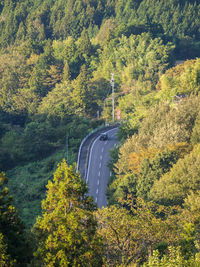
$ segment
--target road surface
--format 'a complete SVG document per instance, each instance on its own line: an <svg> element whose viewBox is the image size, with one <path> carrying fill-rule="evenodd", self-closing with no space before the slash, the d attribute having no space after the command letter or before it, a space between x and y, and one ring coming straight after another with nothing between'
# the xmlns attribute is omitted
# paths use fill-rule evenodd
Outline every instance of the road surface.
<svg viewBox="0 0 200 267"><path fill-rule="evenodd" d="M117 130L117 128L115 128L104 132L108 133L108 140L102 141L99 140L99 137L96 138L92 144L90 151L86 181L88 183L89 189L89 196L93 196L94 200L99 208L102 208L103 206L107 206L107 202L106 195L105 196L108 180L110 175L110 171L108 167L107 168L107 164L110 158L109 151L114 145L118 143L116 136Z"/></svg>

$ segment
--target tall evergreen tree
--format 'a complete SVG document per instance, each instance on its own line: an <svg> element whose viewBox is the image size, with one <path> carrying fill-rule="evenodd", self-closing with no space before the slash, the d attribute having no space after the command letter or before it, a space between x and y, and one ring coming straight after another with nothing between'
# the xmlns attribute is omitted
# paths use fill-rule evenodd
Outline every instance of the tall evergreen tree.
<svg viewBox="0 0 200 267"><path fill-rule="evenodd" d="M85 115L86 108L86 104L87 104L89 100L87 96L88 96L88 84L87 86L88 78L88 73L85 65L83 65L82 64L81 69L79 76L74 80L72 84L73 88L72 97L74 103L74 107L76 111L76 113L81 115Z"/></svg>
<svg viewBox="0 0 200 267"><path fill-rule="evenodd" d="M93 215L94 206L91 198L87 196L87 187L81 179L80 174L76 173L74 168L63 161L58 167L54 175L53 181L49 181L47 188L48 189L46 198L42 203L42 217L39 217L33 229L38 239L38 247L34 257L39 266L101 266L100 243L96 235L96 229L97 223Z"/></svg>

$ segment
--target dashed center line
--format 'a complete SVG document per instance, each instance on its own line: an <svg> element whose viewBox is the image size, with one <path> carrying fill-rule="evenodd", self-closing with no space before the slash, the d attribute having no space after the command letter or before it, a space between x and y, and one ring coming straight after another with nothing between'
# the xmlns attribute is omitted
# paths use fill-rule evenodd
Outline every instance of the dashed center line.
<svg viewBox="0 0 200 267"><path fill-rule="evenodd" d="M100 160L102 160L103 156L102 158L102 154L100 157Z"/></svg>
<svg viewBox="0 0 200 267"><path fill-rule="evenodd" d="M98 189L97 187L96 194L98 194Z"/></svg>
<svg viewBox="0 0 200 267"><path fill-rule="evenodd" d="M100 161L99 166L100 169L102 165Z"/></svg>
<svg viewBox="0 0 200 267"><path fill-rule="evenodd" d="M102 151L103 154L104 148L102 148L101 152Z"/></svg>
<svg viewBox="0 0 200 267"><path fill-rule="evenodd" d="M105 146L108 142L107 140L105 143Z"/></svg>
<svg viewBox="0 0 200 267"><path fill-rule="evenodd" d="M100 170L98 173L98 176L100 176Z"/></svg>
<svg viewBox="0 0 200 267"><path fill-rule="evenodd" d="M95 202L97 202L97 198L96 196Z"/></svg>
<svg viewBox="0 0 200 267"><path fill-rule="evenodd" d="M99 185L99 179L97 182L97 185Z"/></svg>

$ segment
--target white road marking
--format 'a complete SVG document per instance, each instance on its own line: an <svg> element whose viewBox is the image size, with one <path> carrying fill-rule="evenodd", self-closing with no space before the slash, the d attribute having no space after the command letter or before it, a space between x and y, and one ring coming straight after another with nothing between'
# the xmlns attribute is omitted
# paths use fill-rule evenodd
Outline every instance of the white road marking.
<svg viewBox="0 0 200 267"><path fill-rule="evenodd" d="M98 194L98 189L97 187L96 194Z"/></svg>
<svg viewBox="0 0 200 267"><path fill-rule="evenodd" d="M102 164L100 161L99 166L100 169L102 165Z"/></svg>
<svg viewBox="0 0 200 267"><path fill-rule="evenodd" d="M97 198L96 196L95 202L97 202Z"/></svg>
<svg viewBox="0 0 200 267"><path fill-rule="evenodd" d="M99 181L98 179L97 185L99 185Z"/></svg>
<svg viewBox="0 0 200 267"><path fill-rule="evenodd" d="M102 154L104 150L104 146L101 151L102 151Z"/></svg>
<svg viewBox="0 0 200 267"><path fill-rule="evenodd" d="M100 176L100 170L98 173L98 176Z"/></svg>
<svg viewBox="0 0 200 267"><path fill-rule="evenodd" d="M91 161L92 151L95 143L98 141L99 137L100 136L98 136L93 143L90 150L89 161L88 166L86 179L86 183L88 183L89 173Z"/></svg>
<svg viewBox="0 0 200 267"><path fill-rule="evenodd" d="M112 176L112 172L110 170L110 176Z"/></svg>
<svg viewBox="0 0 200 267"><path fill-rule="evenodd" d="M92 151L95 144L99 139L99 136L97 136L97 137L94 141L91 147L90 152L88 165L86 179L86 183L88 183L89 175L90 165L91 163ZM114 130L116 130L116 128L112 128L114 129L111 129L105 132L106 133L110 132ZM100 157L101 161L103 157L101 155Z"/></svg>
<svg viewBox="0 0 200 267"><path fill-rule="evenodd" d="M102 158L102 154L100 157L100 160L102 160L103 156Z"/></svg>
<svg viewBox="0 0 200 267"><path fill-rule="evenodd" d="M105 146L108 142L107 140L105 143Z"/></svg>

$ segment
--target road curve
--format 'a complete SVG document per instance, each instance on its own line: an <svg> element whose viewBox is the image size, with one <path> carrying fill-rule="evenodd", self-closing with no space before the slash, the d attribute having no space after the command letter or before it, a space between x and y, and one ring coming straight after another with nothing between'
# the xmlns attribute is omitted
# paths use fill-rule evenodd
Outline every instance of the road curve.
<svg viewBox="0 0 200 267"><path fill-rule="evenodd" d="M115 129L108 130L104 132L108 134L108 140L104 141L99 141L99 136L95 138L95 139L92 144L90 151L86 181L88 183L89 191L89 195L93 197L95 202L96 202L98 207L101 208L104 206L107 206L107 202L106 195L105 196L108 180L110 175L110 171L108 167L107 168L107 164L110 158L109 151L114 145L118 143L116 136L117 130L117 128L113 128Z"/></svg>

